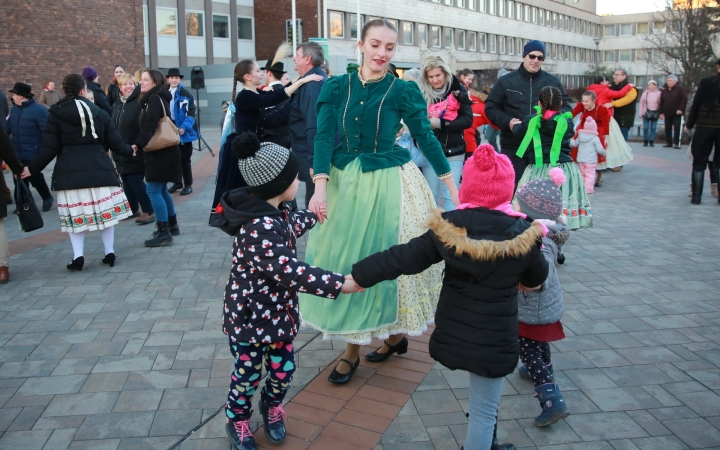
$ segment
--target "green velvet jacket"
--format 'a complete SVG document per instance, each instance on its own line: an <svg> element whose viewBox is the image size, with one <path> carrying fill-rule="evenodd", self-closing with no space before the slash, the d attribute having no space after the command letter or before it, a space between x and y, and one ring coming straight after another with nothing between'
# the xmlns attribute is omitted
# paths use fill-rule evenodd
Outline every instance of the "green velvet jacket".
<svg viewBox="0 0 720 450"><path fill-rule="evenodd" d="M356 73L331 78L325 83L316 104L317 118L317 133L314 144L314 174L330 174L331 165L341 170L354 159L359 158L364 173L403 165L411 160L410 152L396 144L396 135L402 119L425 156L440 178L451 171L440 144L433 134L428 117L427 106L416 83L403 81L388 74L380 80L362 83ZM338 129L341 134L341 143L336 147L335 138Z"/></svg>

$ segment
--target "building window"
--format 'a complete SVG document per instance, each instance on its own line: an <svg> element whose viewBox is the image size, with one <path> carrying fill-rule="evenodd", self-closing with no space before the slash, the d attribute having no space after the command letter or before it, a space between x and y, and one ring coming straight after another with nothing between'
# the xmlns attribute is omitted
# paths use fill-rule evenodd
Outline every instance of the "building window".
<svg viewBox="0 0 720 450"><path fill-rule="evenodd" d="M403 44L408 45L414 45L414 27L412 22L403 21Z"/></svg>
<svg viewBox="0 0 720 450"><path fill-rule="evenodd" d="M564 27L564 15L560 14L558 14L558 27L559 29L563 29Z"/></svg>
<svg viewBox="0 0 720 450"><path fill-rule="evenodd" d="M564 21L564 26L565 30L570 30L570 20L569 16L565 16Z"/></svg>
<svg viewBox="0 0 720 450"><path fill-rule="evenodd" d="M162 8L156 8L156 12L157 32L160 35L176 35L176 15L177 17L176 9Z"/></svg>
<svg viewBox="0 0 720 450"><path fill-rule="evenodd" d="M465 0L457 0L456 6L460 8L465 8Z"/></svg>
<svg viewBox="0 0 720 450"><path fill-rule="evenodd" d="M350 14L350 35L351 39L357 39L358 37L358 33L357 14ZM364 23L364 16L361 15L361 20L360 29Z"/></svg>
<svg viewBox="0 0 720 450"><path fill-rule="evenodd" d="M489 49L490 53L496 53L497 51L497 36L495 35L490 35L489 44Z"/></svg>
<svg viewBox="0 0 720 450"><path fill-rule="evenodd" d="M398 20L392 19L386 19L387 21L393 25L396 30L400 30L398 22Z"/></svg>
<svg viewBox="0 0 720 450"><path fill-rule="evenodd" d="M487 0L478 0L479 8L480 12L486 12L487 10Z"/></svg>
<svg viewBox="0 0 720 450"><path fill-rule="evenodd" d="M516 19L522 21L523 19L523 15L522 13L523 9L523 5L520 3L516 2Z"/></svg>
<svg viewBox="0 0 720 450"><path fill-rule="evenodd" d="M664 33L665 31L665 22L654 22L653 27L654 34L655 33Z"/></svg>
<svg viewBox="0 0 720 450"><path fill-rule="evenodd" d="M615 62L615 52L613 51L604 51L603 54L603 61L606 62Z"/></svg>
<svg viewBox="0 0 720 450"><path fill-rule="evenodd" d="M506 37L504 36L499 36L498 39L498 53L501 54L505 54L506 52Z"/></svg>
<svg viewBox="0 0 720 450"><path fill-rule="evenodd" d="M508 37L508 41L507 46L509 56L514 54L515 46L515 42L514 38L510 37Z"/></svg>
<svg viewBox="0 0 720 450"><path fill-rule="evenodd" d="M238 40L253 40L253 19L246 17L237 17L238 31Z"/></svg>
<svg viewBox="0 0 720 450"><path fill-rule="evenodd" d="M445 5L452 6L453 4L453 0L444 0Z"/></svg>
<svg viewBox="0 0 720 450"><path fill-rule="evenodd" d="M482 52L487 52L487 34L483 33L482 32L479 36L479 51Z"/></svg>
<svg viewBox="0 0 720 450"><path fill-rule="evenodd" d="M419 44L424 42L426 45L429 44L427 30L427 25L423 24L419 24L417 25L418 35L418 40Z"/></svg>
<svg viewBox="0 0 720 450"><path fill-rule="evenodd" d="M649 23L647 22L637 23L637 34L640 35L644 35L648 34L649 30Z"/></svg>
<svg viewBox="0 0 720 450"><path fill-rule="evenodd" d="M545 25L545 10L540 9L538 12L538 23L541 25Z"/></svg>
<svg viewBox="0 0 720 450"><path fill-rule="evenodd" d="M553 28L557 28L557 13L553 12L552 15L552 26Z"/></svg>
<svg viewBox="0 0 720 450"><path fill-rule="evenodd" d="M505 15L505 12L506 0L498 0L498 15L502 17L506 16Z"/></svg>
<svg viewBox="0 0 720 450"><path fill-rule="evenodd" d="M511 19L515 19L515 5L513 0L508 0L507 5L507 17Z"/></svg>
<svg viewBox="0 0 720 450"><path fill-rule="evenodd" d="M575 18L571 18L570 23L570 30L571 32L575 32L576 21Z"/></svg>
<svg viewBox="0 0 720 450"><path fill-rule="evenodd" d="M568 47L567 44L564 48L565 52L564 53L564 58L565 60L569 60L570 58L570 53L571 49L569 45Z"/></svg>
<svg viewBox="0 0 720 450"><path fill-rule="evenodd" d="M530 22L531 18L531 8L529 5L525 5L524 8L524 18L525 22Z"/></svg>
<svg viewBox="0 0 720 450"><path fill-rule="evenodd" d="M192 12L186 11L186 35L196 37L204 37L204 13L200 12Z"/></svg>
<svg viewBox="0 0 720 450"><path fill-rule="evenodd" d="M330 38L345 38L344 27L344 13L333 11L329 11L329 16Z"/></svg>
<svg viewBox="0 0 720 450"><path fill-rule="evenodd" d="M522 55L523 51L523 43L522 39L518 38L516 40L517 49L516 53L519 55Z"/></svg>
<svg viewBox="0 0 720 450"><path fill-rule="evenodd" d="M497 0L488 0L489 4L489 13L495 15L496 15L497 12L496 11Z"/></svg>
<svg viewBox="0 0 720 450"><path fill-rule="evenodd" d="M463 30L461 30L456 32L456 48L459 50L465 50L466 48L466 32Z"/></svg>
<svg viewBox="0 0 720 450"><path fill-rule="evenodd" d="M581 61L581 49L579 48L575 48L575 61Z"/></svg>
<svg viewBox="0 0 720 450"><path fill-rule="evenodd" d="M639 49L635 51L635 60L638 61L647 61L649 55L648 50L644 49Z"/></svg>
<svg viewBox="0 0 720 450"><path fill-rule="evenodd" d="M440 48L441 46L441 31L439 26L431 26L430 29L430 39L431 47Z"/></svg>
<svg viewBox="0 0 720 450"><path fill-rule="evenodd" d="M620 36L631 36L632 34L632 24L621 24L620 27Z"/></svg>
<svg viewBox="0 0 720 450"><path fill-rule="evenodd" d="M453 28L443 27L444 33L444 47L448 49L451 48L452 45L454 41L454 32Z"/></svg>
<svg viewBox="0 0 720 450"><path fill-rule="evenodd" d="M477 43L476 45L477 37L477 33L475 32L468 32L467 37L467 46L469 51L477 51Z"/></svg>
<svg viewBox="0 0 720 450"><path fill-rule="evenodd" d="M645 76L636 76L635 78L635 82L636 86L643 87L643 89L646 85L647 81L647 77Z"/></svg>
<svg viewBox="0 0 720 450"><path fill-rule="evenodd" d="M606 25L604 28L604 36L615 36L616 32L616 26L614 25Z"/></svg>
<svg viewBox="0 0 720 450"><path fill-rule="evenodd" d="M581 33L583 34L587 34L587 25L588 25L586 21L582 21L581 29Z"/></svg>
<svg viewBox="0 0 720 450"><path fill-rule="evenodd" d="M632 60L632 50L620 50L619 52L619 56L618 61L621 62L628 62Z"/></svg>
<svg viewBox="0 0 720 450"><path fill-rule="evenodd" d="M148 10L147 5L143 5L143 30L145 35L149 35L148 26Z"/></svg>
<svg viewBox="0 0 720 450"><path fill-rule="evenodd" d="M468 9L475 11L477 9L476 0L468 0Z"/></svg>
<svg viewBox="0 0 720 450"><path fill-rule="evenodd" d="M538 9L535 7L533 7L532 10L532 22L536 24L538 23Z"/></svg>
<svg viewBox="0 0 720 450"><path fill-rule="evenodd" d="M229 38L229 16L223 15L215 15L215 13L212 17L213 21L213 38Z"/></svg>

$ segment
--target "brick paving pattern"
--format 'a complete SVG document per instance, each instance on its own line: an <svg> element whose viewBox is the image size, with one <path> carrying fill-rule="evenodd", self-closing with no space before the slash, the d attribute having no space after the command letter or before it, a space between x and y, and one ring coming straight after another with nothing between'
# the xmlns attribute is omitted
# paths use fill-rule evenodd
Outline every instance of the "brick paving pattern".
<svg viewBox="0 0 720 450"><path fill-rule="evenodd" d="M207 226L217 160L204 152L194 154L195 192L186 198L175 196L181 231L172 247L148 249L141 245L152 229L122 222L116 230L116 267L101 265L102 244L96 233L86 240L86 265L82 272L68 273L64 267L73 255L67 237L58 231L56 210L43 214L47 226L29 236L18 231L11 217L6 222L11 242L11 282L0 288L0 449L169 449L228 449L222 410L232 364L225 337L220 330L222 292L228 276L230 237ZM700 207L689 204L689 164L684 151L635 147L636 159L619 173L605 173L604 184L592 198L596 226L573 234L566 248L567 263L559 268L564 291L566 339L552 345L556 378L573 415L546 429L535 428L531 421L540 409L530 383L511 373L507 378L499 416L499 438L525 449L657 449L720 448L720 206L707 190ZM323 341L314 330L303 328L296 342L298 370L287 398L288 440L281 446L268 445L261 430L255 434L261 448L307 449L458 449L467 428L468 377L436 364L427 354L427 335L411 339L411 351L380 365L363 362L351 383L338 388L325 381L344 345ZM217 149L218 131L204 130L209 143ZM376 348L363 346L362 355Z"/></svg>

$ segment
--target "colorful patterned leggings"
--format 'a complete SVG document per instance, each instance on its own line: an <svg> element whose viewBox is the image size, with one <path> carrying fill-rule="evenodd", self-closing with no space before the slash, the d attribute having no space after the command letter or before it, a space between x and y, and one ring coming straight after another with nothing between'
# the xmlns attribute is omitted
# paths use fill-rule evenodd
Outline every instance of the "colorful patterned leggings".
<svg viewBox="0 0 720 450"><path fill-rule="evenodd" d="M231 351L235 358L235 369L232 374L226 407L226 416L233 421L247 420L251 414L252 398L260 382L263 362L268 376L261 395L268 405L276 406L282 403L295 371L294 354L292 340L281 343L263 344L258 343L252 344L243 342L237 343L230 343Z"/></svg>
<svg viewBox="0 0 720 450"><path fill-rule="evenodd" d="M553 379L548 369L551 364L551 353L549 343L538 341L523 337L519 337L520 357L533 381L535 387L545 384L553 383Z"/></svg>

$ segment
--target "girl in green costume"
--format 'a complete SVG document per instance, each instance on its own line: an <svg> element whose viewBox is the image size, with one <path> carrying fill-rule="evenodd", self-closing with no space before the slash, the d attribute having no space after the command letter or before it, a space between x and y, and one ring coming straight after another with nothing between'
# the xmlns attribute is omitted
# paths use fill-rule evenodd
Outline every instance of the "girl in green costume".
<svg viewBox="0 0 720 450"><path fill-rule="evenodd" d="M517 189L532 180L549 178L549 170L556 166L562 168L566 175L568 181L561 186L562 196L562 216L570 229L575 229L592 226L592 210L579 169L570 156L571 149L569 143L574 134L571 113L560 114L559 110L562 104L562 94L558 88L549 86L541 89L536 114L529 115L521 122L514 118L510 125L513 133L524 137L516 156L529 158L530 162L518 183Z"/></svg>
<svg viewBox="0 0 720 450"><path fill-rule="evenodd" d="M358 46L363 56L363 63L357 72L329 79L323 87L316 106L318 126L314 149L314 169L315 193L308 207L317 214L322 224L310 233L305 260L310 264L339 271L350 270L354 262L391 246L406 242L428 230L425 221L435 204L427 183L418 168L412 163L409 151L397 145L394 140L402 119L435 171L448 187L457 206L457 192L447 160L438 141L433 135L427 113L427 106L416 84L397 79L386 70L397 46L397 30L388 20L378 19L364 24ZM405 334L419 335L432 323L442 281L442 266L437 264L424 273L381 283L365 292L331 301L300 302L302 318L309 325L324 332L325 339L340 339L349 342L341 362L328 379L335 384L347 384L359 363L359 344L369 344L373 338L387 339L385 345L365 358L372 361L383 361L394 353L402 354L408 349ZM341 145L334 146L336 131L341 131Z"/></svg>

